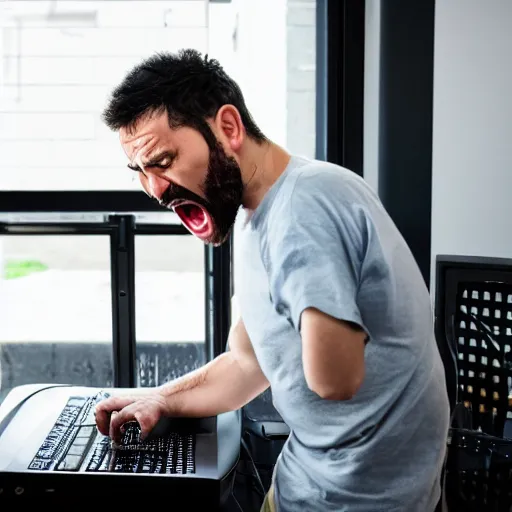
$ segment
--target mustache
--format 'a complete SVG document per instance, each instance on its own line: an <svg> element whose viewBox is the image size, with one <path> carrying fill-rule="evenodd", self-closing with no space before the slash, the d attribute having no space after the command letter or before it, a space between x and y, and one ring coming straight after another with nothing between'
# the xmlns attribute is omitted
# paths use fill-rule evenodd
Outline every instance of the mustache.
<svg viewBox="0 0 512 512"><path fill-rule="evenodd" d="M162 195L160 199L154 198L161 206L168 208L171 203L175 200L190 200L195 202L207 208L208 203L201 197L188 189L176 184L171 183L167 188Z"/></svg>

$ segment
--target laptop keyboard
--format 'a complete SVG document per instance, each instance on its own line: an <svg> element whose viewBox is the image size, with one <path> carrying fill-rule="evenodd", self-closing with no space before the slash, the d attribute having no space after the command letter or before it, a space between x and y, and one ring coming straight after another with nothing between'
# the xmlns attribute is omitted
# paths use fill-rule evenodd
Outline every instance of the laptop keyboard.
<svg viewBox="0 0 512 512"><path fill-rule="evenodd" d="M132 422L125 425L125 431L119 445L113 448L109 437L101 435L97 430L94 415L95 404L99 401L109 396L105 393L101 392L91 397L71 397L68 401L51 430L31 462L28 469L33 470L103 472L185 474L195 473L195 434L171 433L165 436L141 442L140 437L141 429L137 423Z"/></svg>

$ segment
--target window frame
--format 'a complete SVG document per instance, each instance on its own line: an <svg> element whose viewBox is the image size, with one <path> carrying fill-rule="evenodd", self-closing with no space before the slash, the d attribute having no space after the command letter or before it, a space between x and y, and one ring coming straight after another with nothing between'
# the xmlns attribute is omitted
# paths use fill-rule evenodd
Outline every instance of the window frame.
<svg viewBox="0 0 512 512"><path fill-rule="evenodd" d="M134 215L107 215L102 222L0 222L0 236L44 236L99 235L108 236L110 241L110 256L112 323L113 387L135 387L137 382L136 365L137 342L136 338L135 289L135 236L165 235L170 236L193 236L182 225L137 223ZM205 281L205 359L209 361L224 351L230 324L230 310L229 305L231 297L230 277L231 245L229 241L222 247L205 246L204 257Z"/></svg>
<svg viewBox="0 0 512 512"><path fill-rule="evenodd" d="M364 69L365 45L365 0L317 0L317 34L316 49L317 55L316 78L316 148L317 158L343 166L363 177Z"/></svg>

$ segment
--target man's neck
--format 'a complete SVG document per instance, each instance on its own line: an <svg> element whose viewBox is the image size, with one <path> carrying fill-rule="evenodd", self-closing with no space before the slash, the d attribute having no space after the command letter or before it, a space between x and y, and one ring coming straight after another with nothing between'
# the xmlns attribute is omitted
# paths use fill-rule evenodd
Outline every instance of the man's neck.
<svg viewBox="0 0 512 512"><path fill-rule="evenodd" d="M244 191L242 201L242 206L250 212L255 210L261 202L268 191L285 170L290 160L290 154L273 142L258 144L252 140L248 140L247 145L241 153L240 158L240 164L244 186Z"/></svg>

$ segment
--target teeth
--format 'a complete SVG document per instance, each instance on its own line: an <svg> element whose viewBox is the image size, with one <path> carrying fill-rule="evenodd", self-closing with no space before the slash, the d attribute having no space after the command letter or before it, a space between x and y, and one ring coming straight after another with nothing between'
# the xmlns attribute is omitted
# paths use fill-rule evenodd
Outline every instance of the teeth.
<svg viewBox="0 0 512 512"><path fill-rule="evenodd" d="M174 209L186 203L188 201L184 200L175 200L170 203L169 207Z"/></svg>

